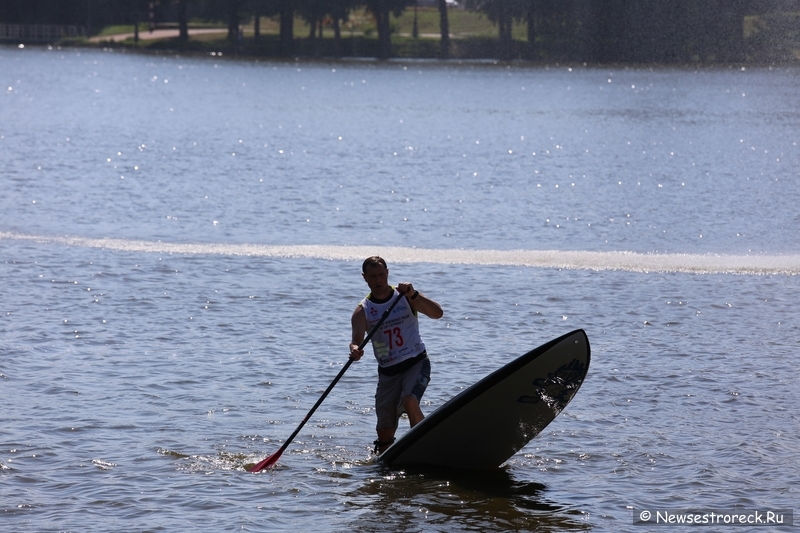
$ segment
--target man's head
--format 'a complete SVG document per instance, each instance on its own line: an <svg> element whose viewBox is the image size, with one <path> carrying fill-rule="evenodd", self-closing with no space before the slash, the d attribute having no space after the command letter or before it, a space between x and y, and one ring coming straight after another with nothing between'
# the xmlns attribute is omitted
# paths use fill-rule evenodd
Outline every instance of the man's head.
<svg viewBox="0 0 800 533"><path fill-rule="evenodd" d="M374 296L380 298L387 297L391 290L388 284L388 268L384 259L377 256L373 256L366 259L362 265L362 275Z"/></svg>
<svg viewBox="0 0 800 533"><path fill-rule="evenodd" d="M373 266L381 266L388 271L388 267L384 259L378 256L373 256L366 258L362 265L362 274L366 274L368 267Z"/></svg>

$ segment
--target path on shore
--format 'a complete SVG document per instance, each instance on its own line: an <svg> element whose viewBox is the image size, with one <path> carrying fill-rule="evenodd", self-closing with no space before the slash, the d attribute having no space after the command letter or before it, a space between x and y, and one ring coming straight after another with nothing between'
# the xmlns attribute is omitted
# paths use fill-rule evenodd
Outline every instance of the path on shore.
<svg viewBox="0 0 800 533"><path fill-rule="evenodd" d="M139 40L152 40L174 38L179 37L179 29L156 29L152 31L142 29L139 33ZM119 42L134 38L134 32L117 34L97 36L90 38L90 42L100 43L110 41ZM189 36L207 34L227 34L227 28L200 28L196 29L188 29ZM435 39L440 37L440 33L420 33L418 37L428 39ZM397 35L405 37L411 37L411 33L398 33ZM363 35L363 32L351 32L351 35ZM450 38L456 38L454 34L450 33Z"/></svg>
<svg viewBox="0 0 800 533"><path fill-rule="evenodd" d="M170 38L175 38L179 37L179 29L157 29L150 31L145 29L139 31L139 40L152 40ZM119 42L134 38L135 34L132 32L119 34L97 36L90 38L90 42L103 42L108 41ZM224 28L201 28L199 29L189 29L188 31L190 36L194 35L209 34L217 34L219 33L226 34L228 30Z"/></svg>

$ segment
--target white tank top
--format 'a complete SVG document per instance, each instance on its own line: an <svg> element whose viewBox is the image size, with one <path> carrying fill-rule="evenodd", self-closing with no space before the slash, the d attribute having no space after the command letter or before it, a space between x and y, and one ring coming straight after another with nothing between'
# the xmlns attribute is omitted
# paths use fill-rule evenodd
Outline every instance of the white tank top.
<svg viewBox="0 0 800 533"><path fill-rule="evenodd" d="M401 299L381 326L371 339L373 350L380 367L388 367L417 356L425 350L425 346L420 337L418 325L418 318L405 297L401 297ZM378 304L370 300L369 295L358 304L364 309L367 323L367 332L371 330L380 319L384 312L400 294L397 290L393 290L392 297L384 303Z"/></svg>

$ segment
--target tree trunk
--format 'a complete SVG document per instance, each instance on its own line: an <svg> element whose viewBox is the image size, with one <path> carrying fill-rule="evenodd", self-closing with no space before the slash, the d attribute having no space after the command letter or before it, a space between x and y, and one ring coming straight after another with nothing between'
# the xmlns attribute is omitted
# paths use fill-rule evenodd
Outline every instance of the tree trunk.
<svg viewBox="0 0 800 533"><path fill-rule="evenodd" d="M228 20L228 39L234 44L238 41L239 25L238 1L232 1L229 3Z"/></svg>
<svg viewBox="0 0 800 533"><path fill-rule="evenodd" d="M535 18L536 0L529 0L526 13L526 18L528 49L528 55L529 59L534 59L536 55L536 37Z"/></svg>
<svg viewBox="0 0 800 533"><path fill-rule="evenodd" d="M438 5L440 17L440 33L441 31L440 49L441 57L445 59L450 57L450 46L449 29L448 10L446 0L439 0Z"/></svg>
<svg viewBox="0 0 800 533"><path fill-rule="evenodd" d="M509 59L511 56L511 29L512 21L506 0L501 1L501 7L498 16L499 38L499 54L502 59Z"/></svg>
<svg viewBox="0 0 800 533"><path fill-rule="evenodd" d="M378 38L379 44L378 57L381 59L388 59L391 55L391 41L389 15L390 15L389 11L384 0L378 0L377 7L375 15L378 32Z"/></svg>
<svg viewBox="0 0 800 533"><path fill-rule="evenodd" d="M189 37L188 31L187 10L187 0L179 0L177 8L178 13L179 25L179 40L183 42L188 41Z"/></svg>
<svg viewBox="0 0 800 533"><path fill-rule="evenodd" d="M334 27L334 39L335 47L334 45L335 53L337 57L341 56L341 32L340 21L338 15L334 15L333 21Z"/></svg>
<svg viewBox="0 0 800 533"><path fill-rule="evenodd" d="M415 0L414 3L413 25L412 32L412 36L415 40L419 38L418 23L418 4L417 0Z"/></svg>
<svg viewBox="0 0 800 533"><path fill-rule="evenodd" d="M745 56L744 51L744 17L746 10L746 2L743 0L733 0L720 5L718 11L719 15L718 22L718 34L716 55L718 59L727 62L736 62L744 60Z"/></svg>
<svg viewBox="0 0 800 533"><path fill-rule="evenodd" d="M140 8L137 2L134 13L134 41L138 46L139 40L139 28L140 12Z"/></svg>
<svg viewBox="0 0 800 533"><path fill-rule="evenodd" d="M294 12L292 3L288 2L281 3L280 22L279 51L280 56L290 56L293 52L293 34Z"/></svg>

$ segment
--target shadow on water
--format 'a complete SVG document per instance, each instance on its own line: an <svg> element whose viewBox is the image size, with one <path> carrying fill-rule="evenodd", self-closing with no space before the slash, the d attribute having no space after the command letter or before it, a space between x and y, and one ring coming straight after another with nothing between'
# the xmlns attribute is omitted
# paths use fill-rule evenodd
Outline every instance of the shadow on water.
<svg viewBox="0 0 800 533"><path fill-rule="evenodd" d="M468 471L444 469L415 469L393 470L377 465L374 473L362 487L348 494L350 507L358 508L357 518L347 525L347 530L357 532L402 531L406 532L439 531L587 531L592 528L581 511L546 500L547 486L537 483L516 481L506 470L480 471Z"/></svg>

